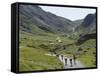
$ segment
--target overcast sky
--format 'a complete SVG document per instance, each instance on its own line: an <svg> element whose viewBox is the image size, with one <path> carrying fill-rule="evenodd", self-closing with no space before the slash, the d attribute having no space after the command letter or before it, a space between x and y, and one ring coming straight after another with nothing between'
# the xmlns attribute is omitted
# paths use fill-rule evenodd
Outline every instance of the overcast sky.
<svg viewBox="0 0 100 76"><path fill-rule="evenodd" d="M81 8L65 7L61 7L47 6L40 6L43 10L48 11L57 15L60 16L64 17L68 19L73 20L83 19L87 14L91 13L95 13L97 11L95 9Z"/></svg>

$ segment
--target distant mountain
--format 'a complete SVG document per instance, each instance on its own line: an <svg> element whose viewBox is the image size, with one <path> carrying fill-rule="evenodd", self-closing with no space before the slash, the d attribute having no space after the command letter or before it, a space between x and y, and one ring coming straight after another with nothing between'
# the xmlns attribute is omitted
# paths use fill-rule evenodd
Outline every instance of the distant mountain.
<svg viewBox="0 0 100 76"><path fill-rule="evenodd" d="M95 26L96 24L95 20L96 22L96 18L95 14L88 14L85 18L83 22L82 23L83 28L84 27Z"/></svg>
<svg viewBox="0 0 100 76"><path fill-rule="evenodd" d="M83 21L83 19L78 19L80 20L75 20L74 22L77 28Z"/></svg>
<svg viewBox="0 0 100 76"><path fill-rule="evenodd" d="M20 25L20 30L26 32L34 34L39 33L43 33L47 32L54 33L68 33L72 31L73 29L71 28L74 28L74 24L75 26L74 22L70 21L72 20L66 19L64 18L56 15L52 13L44 11L43 9L36 5L20 5L19 11Z"/></svg>
<svg viewBox="0 0 100 76"><path fill-rule="evenodd" d="M84 33L92 33L96 32L96 15L94 14L88 14L83 20L81 24L76 28L76 31L80 32L81 31Z"/></svg>

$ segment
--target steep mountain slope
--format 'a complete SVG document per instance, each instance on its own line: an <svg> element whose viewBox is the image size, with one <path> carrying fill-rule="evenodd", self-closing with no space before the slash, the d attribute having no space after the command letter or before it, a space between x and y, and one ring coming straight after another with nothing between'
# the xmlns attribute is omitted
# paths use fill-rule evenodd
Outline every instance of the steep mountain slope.
<svg viewBox="0 0 100 76"><path fill-rule="evenodd" d="M56 33L66 33L71 32L73 27L74 27L74 22L71 21L62 17L60 17L56 15L49 12L47 12L43 10L38 6L34 5L36 6L32 5L20 5L19 11L20 23L20 30L23 31L28 32L33 34L36 33L43 33L47 32Z"/></svg>
<svg viewBox="0 0 100 76"><path fill-rule="evenodd" d="M96 25L95 20L96 22L96 19L95 14L88 14L82 23L82 26L85 27Z"/></svg>
<svg viewBox="0 0 100 76"><path fill-rule="evenodd" d="M95 33L96 31L96 15L94 14L88 14L84 19L82 23L76 28L76 31L80 32L81 31L83 33Z"/></svg>

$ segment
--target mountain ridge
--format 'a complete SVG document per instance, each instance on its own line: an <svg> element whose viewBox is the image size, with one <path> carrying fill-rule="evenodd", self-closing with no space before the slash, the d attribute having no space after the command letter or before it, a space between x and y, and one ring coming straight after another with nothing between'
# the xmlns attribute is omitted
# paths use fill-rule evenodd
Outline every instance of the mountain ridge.
<svg viewBox="0 0 100 76"><path fill-rule="evenodd" d="M84 18L82 23L79 23L81 24L77 26L75 30L79 32L82 31L82 33L92 33L96 32L96 18L95 14L89 14Z"/></svg>
<svg viewBox="0 0 100 76"><path fill-rule="evenodd" d="M72 20L66 19L64 18L56 15L52 13L44 11L45 10L41 10L43 9L38 6L26 5L28 6L21 5L20 8L20 12L19 10L20 14L20 20L22 17L21 23L22 21L21 25L23 25L22 27L22 29L24 25L29 25L27 22L28 20L29 22L30 23L42 30L45 31L43 30L45 28L45 29L53 32L57 32L60 33L58 32L66 33L71 32L73 27L74 27L74 22L70 21ZM43 28L43 29L42 29L40 28Z"/></svg>

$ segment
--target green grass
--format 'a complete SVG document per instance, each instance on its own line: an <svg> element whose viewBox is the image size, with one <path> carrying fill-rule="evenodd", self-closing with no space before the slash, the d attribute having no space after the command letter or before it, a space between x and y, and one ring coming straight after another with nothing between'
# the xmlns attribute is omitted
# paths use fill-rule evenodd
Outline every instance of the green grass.
<svg viewBox="0 0 100 76"><path fill-rule="evenodd" d="M48 56L44 54L49 53L50 53L49 50L56 47L58 43L57 43L56 39L59 35L58 36L56 35L47 33L44 37L44 35L33 35L26 33L21 33L20 36L20 66L19 70L22 71L27 71L42 70L57 69L63 69L64 66L63 65L58 58L53 56ZM66 44L71 43L72 43L72 41L66 40L66 39L62 37L61 40L62 38L63 42L67 42L65 41L69 42ZM53 45L49 43L54 43ZM66 43L61 43L64 44Z"/></svg>
<svg viewBox="0 0 100 76"><path fill-rule="evenodd" d="M57 57L45 55L47 53L49 53L41 49L32 48L28 47L22 47L24 48L20 48L20 71L28 71L41 70L56 69L62 69L63 68L63 64L57 59Z"/></svg>
<svg viewBox="0 0 100 76"><path fill-rule="evenodd" d="M79 60L81 60L86 66L87 67L96 67L96 50L95 45L96 47L96 43L95 39L92 39L87 41L82 45L83 47L83 51L86 51L84 52L83 53L79 58Z"/></svg>
<svg viewBox="0 0 100 76"><path fill-rule="evenodd" d="M76 54L77 59L83 63L86 67L95 67L95 58L96 60L95 55L96 51L95 46L95 41L96 43L95 39L92 39L87 41L81 45L80 46L82 49L82 51L78 51L79 47L74 44L76 42L75 37L73 36L71 34L71 37L74 37L74 38L66 37L60 36L62 35L56 34L57 35L50 33L44 33L41 35L35 35L23 32L21 32L20 35L20 40L19 38L20 46L20 66L19 70L22 71L30 71L41 70L58 69L63 69L64 66L63 65L59 60L57 57L45 55L46 54L51 52L49 51L59 46L60 47L62 47L64 44L66 48L65 50L61 48L57 53L66 55L68 57L72 57L74 53L75 54ZM59 36L62 41L62 43L58 43L56 40L57 36L58 38ZM73 44L69 46L68 46L69 44ZM50 44L50 43L54 43L55 44Z"/></svg>
<svg viewBox="0 0 100 76"><path fill-rule="evenodd" d="M70 57L73 58L73 54L75 54L77 58L77 60L81 61L84 65L84 66L89 67L96 67L96 50L95 45L96 47L96 43L95 39L91 39L87 41L86 42L79 46L74 45L74 44L70 46L67 47L66 50L63 50L58 53L65 55L70 58ZM78 50L80 51L77 50L81 47L82 50Z"/></svg>

